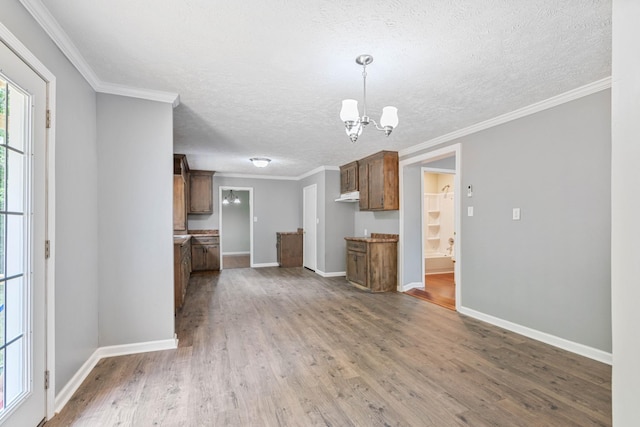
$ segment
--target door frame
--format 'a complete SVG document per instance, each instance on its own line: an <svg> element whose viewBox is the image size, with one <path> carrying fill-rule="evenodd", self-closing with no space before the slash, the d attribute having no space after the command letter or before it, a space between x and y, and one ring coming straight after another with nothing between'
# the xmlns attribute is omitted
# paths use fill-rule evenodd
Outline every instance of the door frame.
<svg viewBox="0 0 640 427"><path fill-rule="evenodd" d="M46 350L45 361L46 368L49 372L49 387L45 392L45 417L50 420L55 414L55 391L56 387L55 374L55 253L55 176L56 94L56 77L48 69L31 51L0 22L0 40L5 44L37 74L46 82L47 90L47 106L50 116L50 123L49 128L45 129L46 158L45 171L46 186L45 191L45 238L50 241L50 256L45 261L45 312L46 331L45 346ZM33 372L35 382L37 381L38 373Z"/></svg>
<svg viewBox="0 0 640 427"><path fill-rule="evenodd" d="M253 204L253 187L222 186L219 186L219 195L218 200L219 212L219 235L223 236L223 209L222 211L223 192L231 190L236 191L249 191L249 224L250 246L250 266L254 268L254 229L253 225L254 221ZM220 251L219 256L220 257L219 262L221 272L224 268L223 261L223 241L221 236L219 242Z"/></svg>
<svg viewBox="0 0 640 427"><path fill-rule="evenodd" d="M454 227L456 231L456 240L454 248L455 259L454 272L456 283L455 289L456 311L459 311L462 306L462 296L463 278L461 273L462 260L461 251L463 236L461 225L462 214L461 209L462 192L461 187L461 173L462 167L461 144L457 143L416 156L399 162L399 186L400 196L399 229L400 241L398 247L399 266L398 275L398 291L403 292L405 272L404 256L405 250L404 245L406 233L414 233L417 226L422 232L420 253L423 254L424 248L423 212L425 208L421 208L420 224L405 224L404 220L406 207L405 208L406 198L404 192L404 168L411 166L428 163L455 155L454 184L455 191L454 198ZM421 207L424 203L424 175L421 167L420 176L421 182L419 196ZM421 262L421 282L424 283L424 258ZM411 193L410 198L417 197Z"/></svg>
<svg viewBox="0 0 640 427"><path fill-rule="evenodd" d="M317 228L318 223L317 206L317 184L312 184L307 186L303 187L303 216L302 221L303 225L303 267L311 269L311 268L305 265L305 258L307 251L304 250L306 246L305 242L307 233L307 230L305 226L306 210L307 209L306 202L306 193L307 189L313 188L315 194L315 198L313 199L314 205L314 221L312 221L312 225L313 233L315 237L315 242L313 262L314 266L313 271L317 273L318 267L318 262L317 264L318 256L317 249L318 245Z"/></svg>

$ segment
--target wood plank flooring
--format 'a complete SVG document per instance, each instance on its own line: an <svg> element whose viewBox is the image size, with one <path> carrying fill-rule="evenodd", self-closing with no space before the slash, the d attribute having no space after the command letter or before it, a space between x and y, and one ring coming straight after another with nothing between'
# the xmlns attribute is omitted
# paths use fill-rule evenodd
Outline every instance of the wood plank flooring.
<svg viewBox="0 0 640 427"><path fill-rule="evenodd" d="M414 288L406 291L406 294L418 298L434 303L451 310L455 310L455 288L454 273L444 273L440 274L435 274L425 275L425 284L424 288Z"/></svg>
<svg viewBox="0 0 640 427"><path fill-rule="evenodd" d="M246 255L223 255L223 269L242 268L250 268L250 255Z"/></svg>
<svg viewBox="0 0 640 427"><path fill-rule="evenodd" d="M371 426L611 426L611 370L608 366L523 337L401 293L369 294L347 284L344 278L323 278L302 268L277 268L235 269L193 276L183 309L178 312L177 330L180 341L179 349L102 359L61 412L45 426Z"/></svg>

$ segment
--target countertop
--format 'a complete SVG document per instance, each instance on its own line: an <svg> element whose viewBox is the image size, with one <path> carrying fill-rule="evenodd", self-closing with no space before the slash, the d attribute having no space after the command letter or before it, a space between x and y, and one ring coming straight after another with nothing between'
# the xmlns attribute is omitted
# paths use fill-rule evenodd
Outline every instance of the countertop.
<svg viewBox="0 0 640 427"><path fill-rule="evenodd" d="M295 231L297 232L278 232L275 234L286 235L296 235L301 234L303 233L299 232Z"/></svg>
<svg viewBox="0 0 640 427"><path fill-rule="evenodd" d="M350 241L355 241L373 243L389 243L398 242L399 236L395 234L372 233L370 237L345 237L345 240Z"/></svg>
<svg viewBox="0 0 640 427"><path fill-rule="evenodd" d="M215 237L220 235L218 230L188 230L188 234L174 235L174 245L182 245L191 239L192 236L205 236L209 237L211 236Z"/></svg>

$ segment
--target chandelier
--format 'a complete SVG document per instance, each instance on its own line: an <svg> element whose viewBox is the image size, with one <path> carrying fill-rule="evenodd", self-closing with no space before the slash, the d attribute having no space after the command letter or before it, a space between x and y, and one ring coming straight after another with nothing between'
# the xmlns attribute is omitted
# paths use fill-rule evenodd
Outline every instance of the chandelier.
<svg viewBox="0 0 640 427"><path fill-rule="evenodd" d="M233 190L230 190L228 196L225 196L223 201L223 205L228 205L231 203L236 204L240 204L241 202L240 198L236 195L233 194Z"/></svg>
<svg viewBox="0 0 640 427"><path fill-rule="evenodd" d="M392 106L387 106L383 108L380 120L380 125L374 120L367 116L366 103L366 66L373 62L373 56L363 54L356 57L356 63L363 66L363 70L362 74L363 78L363 115L360 117L356 99L346 99L342 101L342 108L340 114L340 119L344 122L347 134L350 138L352 143L355 143L362 132L365 126L372 122L378 131L383 131L387 137L398 124L397 108Z"/></svg>

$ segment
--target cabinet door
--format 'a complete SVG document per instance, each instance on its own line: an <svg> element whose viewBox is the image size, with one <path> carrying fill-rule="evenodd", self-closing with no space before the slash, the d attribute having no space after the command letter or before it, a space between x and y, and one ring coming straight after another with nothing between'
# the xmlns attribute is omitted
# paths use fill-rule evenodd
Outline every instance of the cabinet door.
<svg viewBox="0 0 640 427"><path fill-rule="evenodd" d="M379 210L384 209L385 188L384 181L385 176L384 169L384 158L381 156L372 159L369 161L368 170L368 201L369 209L374 210Z"/></svg>
<svg viewBox="0 0 640 427"><path fill-rule="evenodd" d="M190 194L189 199L189 213L196 214L209 214L213 213L213 172L192 170L189 175L189 190Z"/></svg>
<svg viewBox="0 0 640 427"><path fill-rule="evenodd" d="M361 210L365 210L369 209L369 187L368 168L369 170L368 162L359 163L358 170L359 192L359 207Z"/></svg>
<svg viewBox="0 0 640 427"><path fill-rule="evenodd" d="M207 270L205 245L192 245L191 251L192 267L192 271L205 271Z"/></svg>
<svg viewBox="0 0 640 427"><path fill-rule="evenodd" d="M208 245L204 246L205 250L205 262L207 271L216 270L220 270L219 247L216 243L215 245Z"/></svg>
<svg viewBox="0 0 640 427"><path fill-rule="evenodd" d="M358 162L356 161L340 167L341 177L341 186L340 193L346 193L356 191L358 190Z"/></svg>
<svg viewBox="0 0 640 427"><path fill-rule="evenodd" d="M173 230L182 233L186 232L187 228L186 201L186 187L184 179L181 175L174 175L173 196Z"/></svg>
<svg viewBox="0 0 640 427"><path fill-rule="evenodd" d="M367 286L367 257L366 253L349 251L347 254L347 280L354 282L366 287Z"/></svg>

